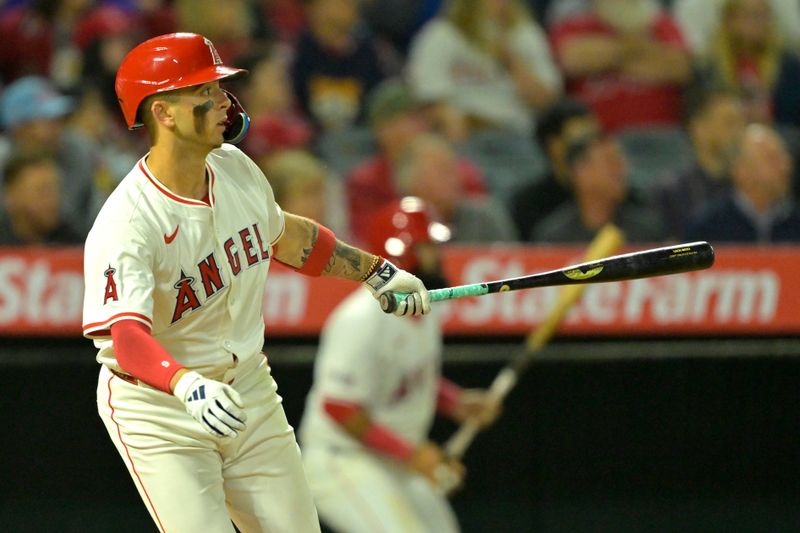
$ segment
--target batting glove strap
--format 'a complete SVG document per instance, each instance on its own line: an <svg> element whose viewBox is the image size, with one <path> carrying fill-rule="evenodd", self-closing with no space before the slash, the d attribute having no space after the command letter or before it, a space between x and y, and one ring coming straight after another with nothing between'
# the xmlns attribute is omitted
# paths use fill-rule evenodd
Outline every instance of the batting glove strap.
<svg viewBox="0 0 800 533"><path fill-rule="evenodd" d="M383 263L377 267L374 273L367 278L364 282L371 289L373 293L377 293L393 279L399 271L397 267L387 260L384 259Z"/></svg>
<svg viewBox="0 0 800 533"><path fill-rule="evenodd" d="M222 437L236 437L239 431L245 430L246 413L242 410L243 404L238 392L228 385L202 377L198 372L189 372L180 378L174 389L174 394L184 405L188 413L203 426L206 431L215 436Z"/></svg>
<svg viewBox="0 0 800 533"><path fill-rule="evenodd" d="M407 295L392 313L399 316L415 316L427 314L430 310L430 297L423 283L414 275L397 267L387 260L384 260L374 273L363 282L377 300L384 293L389 291Z"/></svg>
<svg viewBox="0 0 800 533"><path fill-rule="evenodd" d="M191 371L184 374L175 385L173 393L176 397L184 403L186 403L186 397L187 393L194 385L196 381L203 379L203 377L197 372Z"/></svg>

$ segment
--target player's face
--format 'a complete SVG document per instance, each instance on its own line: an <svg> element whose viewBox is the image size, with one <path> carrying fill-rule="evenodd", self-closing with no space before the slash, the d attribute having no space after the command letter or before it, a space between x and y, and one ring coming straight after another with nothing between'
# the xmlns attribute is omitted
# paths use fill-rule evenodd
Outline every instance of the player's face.
<svg viewBox="0 0 800 533"><path fill-rule="evenodd" d="M177 93L178 98L175 104L175 133L181 140L215 148L220 146L224 141L223 135L227 118L227 111L231 103L218 81L188 88Z"/></svg>

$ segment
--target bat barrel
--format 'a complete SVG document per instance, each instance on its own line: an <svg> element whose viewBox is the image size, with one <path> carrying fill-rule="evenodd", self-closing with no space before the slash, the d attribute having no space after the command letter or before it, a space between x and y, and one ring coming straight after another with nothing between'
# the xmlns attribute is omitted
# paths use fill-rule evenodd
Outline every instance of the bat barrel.
<svg viewBox="0 0 800 533"><path fill-rule="evenodd" d="M622 255L594 262L585 263L564 271L564 277L579 282L592 282L615 281L681 273L709 268L714 262L715 256L713 248L708 242L698 241Z"/></svg>

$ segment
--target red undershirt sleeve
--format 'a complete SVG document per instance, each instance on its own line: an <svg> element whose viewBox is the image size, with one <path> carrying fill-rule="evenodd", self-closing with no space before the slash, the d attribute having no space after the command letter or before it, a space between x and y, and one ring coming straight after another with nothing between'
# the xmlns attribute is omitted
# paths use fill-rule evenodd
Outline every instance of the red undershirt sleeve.
<svg viewBox="0 0 800 533"><path fill-rule="evenodd" d="M414 446L385 426L371 422L362 435L360 440L367 448L402 462L407 462L414 452ZM362 410L362 406L356 403L330 399L325 399L323 405L325 411L337 424L342 425L351 417Z"/></svg>
<svg viewBox="0 0 800 533"><path fill-rule="evenodd" d="M111 332L117 364L128 374L149 385L165 392L171 394L169 384L175 373L183 367L165 350L157 340L153 338L147 326L140 322L133 320L122 320L111 325Z"/></svg>

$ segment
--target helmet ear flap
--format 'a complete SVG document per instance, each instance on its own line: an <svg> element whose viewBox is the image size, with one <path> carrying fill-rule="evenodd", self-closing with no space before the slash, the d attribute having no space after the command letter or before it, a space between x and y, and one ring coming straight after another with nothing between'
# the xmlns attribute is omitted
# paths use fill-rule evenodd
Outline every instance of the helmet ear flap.
<svg viewBox="0 0 800 533"><path fill-rule="evenodd" d="M227 111L227 119L225 123L225 129L223 133L223 137L226 142L233 144L239 143L245 137L250 125L250 118L237 98L229 91L222 89L229 99L231 104Z"/></svg>

